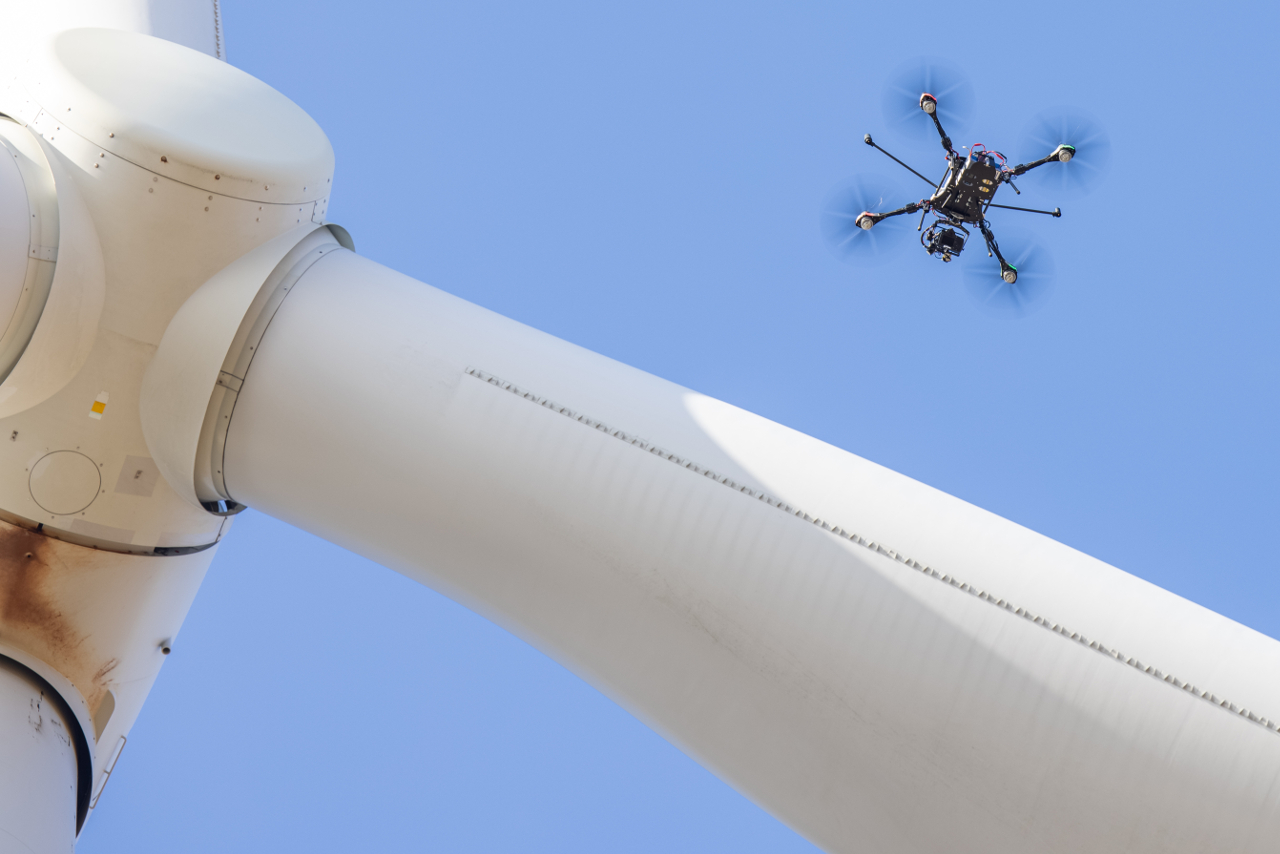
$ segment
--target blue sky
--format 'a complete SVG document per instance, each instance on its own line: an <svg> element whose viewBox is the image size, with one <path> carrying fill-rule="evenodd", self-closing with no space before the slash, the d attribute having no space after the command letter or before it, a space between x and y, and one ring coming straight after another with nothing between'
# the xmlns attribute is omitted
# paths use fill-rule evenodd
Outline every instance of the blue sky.
<svg viewBox="0 0 1280 854"><path fill-rule="evenodd" d="M968 500L1278 637L1280 582L1273 537L1279 474L1273 157L1280 123L1267 106L1275 83L1275 8L1260 4L988 4L967 9L948 3L334 3L223 1L229 58L305 107L329 133L339 160L330 217L350 229L362 254L528 324L799 429ZM441 850L472 851L814 851L809 845L542 654L424 587L252 511L225 542L80 846L81 852ZM1112 171L1087 198L1035 197L1064 217L992 216L998 234L1024 229L1055 255L1055 292L1034 316L1012 323L979 313L966 296L960 273L907 246L890 264L867 271L839 262L819 238L818 209L832 188L858 172L915 182L861 142L865 132L939 171L933 141L900 140L884 125L880 91L903 61L926 54L966 68L976 92L974 129L954 141L1014 149L1026 120L1046 106L1087 108L1111 134Z"/></svg>

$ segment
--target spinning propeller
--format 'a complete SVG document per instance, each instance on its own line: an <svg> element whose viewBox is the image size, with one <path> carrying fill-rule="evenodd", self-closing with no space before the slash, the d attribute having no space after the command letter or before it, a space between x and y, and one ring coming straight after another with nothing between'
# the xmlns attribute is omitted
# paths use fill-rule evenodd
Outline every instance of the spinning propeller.
<svg viewBox="0 0 1280 854"><path fill-rule="evenodd" d="M1049 296L1056 276L1056 268L1051 253L1025 231L1007 230L1007 235L999 247L1006 261L1016 269L1016 280L1012 283L1006 281L995 258L988 258L980 235L971 240L962 257L963 281L966 290L979 309L990 316L1002 319L1022 319L1040 308Z"/></svg>
<svg viewBox="0 0 1280 854"><path fill-rule="evenodd" d="M921 110L921 97L924 92L932 95L937 102L936 109L938 118L954 138L963 138L973 115L976 101L972 85L961 72L948 65L930 60L919 59L899 68L885 88L882 98L882 108L887 123L905 139L915 146L925 142L936 149L937 144L929 114Z"/></svg>
<svg viewBox="0 0 1280 854"><path fill-rule="evenodd" d="M904 217L888 218L867 231L857 225L857 219L862 212L882 213L898 207L908 198L893 183L878 176L858 175L843 183L828 198L821 209L820 226L824 238L832 252L841 259L862 266L876 266L888 260L891 249L912 226Z"/></svg>
<svg viewBox="0 0 1280 854"><path fill-rule="evenodd" d="M1018 181L1025 186L1056 193L1080 196L1089 193L1107 173L1110 162L1110 141L1108 135L1098 122L1079 110L1068 108L1061 108L1043 111L1035 116L1024 131L1017 152L1023 162L1043 157L1061 145L1074 147L1074 153L1069 160L1030 172Z"/></svg>

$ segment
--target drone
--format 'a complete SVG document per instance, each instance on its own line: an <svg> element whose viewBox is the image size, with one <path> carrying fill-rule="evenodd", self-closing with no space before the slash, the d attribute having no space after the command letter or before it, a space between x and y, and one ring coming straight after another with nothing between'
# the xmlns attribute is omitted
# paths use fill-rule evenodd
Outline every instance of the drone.
<svg viewBox="0 0 1280 854"><path fill-rule="evenodd" d="M1052 187L1065 193L1088 192L1107 169L1110 148L1106 132L1085 114L1068 108L1043 110L1033 118L1022 144L1024 161L1012 166L1004 154L979 143L956 149L945 125L961 124L972 108L972 88L962 75L936 62L912 62L885 90L884 106L887 122L904 130L919 129L931 122L945 154L946 171L940 181L933 181L865 135L863 141L930 186L929 195L890 211L891 199L904 195L874 176L859 176L832 195L822 213L821 226L834 253L855 264L879 263L902 229L889 226L899 218L919 212L920 243L930 256L948 263L961 257L973 235L981 234L988 258L996 258L1000 266L978 263L970 248L963 265L966 288L983 309L1003 316L1024 317L1047 293L1053 278L1053 258L1033 237L1011 236L1015 250L1001 249L987 217L992 208L1061 217L1061 208L1043 209L994 202L997 192L1005 185L1020 196L1023 179L1042 188Z"/></svg>
<svg viewBox="0 0 1280 854"><path fill-rule="evenodd" d="M923 175L875 143L869 132L864 138L865 142L935 188L930 197L884 213L863 211L854 219L857 227L867 231L886 218L921 212L921 243L930 255L948 263L961 254L971 234L967 226L976 227L983 236L989 256L994 256L1000 264L1001 278L1010 285L1017 283L1018 269L1004 257L986 218L987 211L993 207L1061 217L1061 208L1050 211L996 204L993 199L1000 186L1006 183L1020 195L1014 180L1034 169L1053 163L1069 163L1076 155L1077 147L1062 142L1046 156L1031 162L1009 167L1005 156L980 144L970 146L967 156L956 151L938 116L938 99L927 91L919 96L919 108L932 119L946 154L948 168L942 182L936 185ZM931 213L935 218L927 229L923 228L924 218Z"/></svg>

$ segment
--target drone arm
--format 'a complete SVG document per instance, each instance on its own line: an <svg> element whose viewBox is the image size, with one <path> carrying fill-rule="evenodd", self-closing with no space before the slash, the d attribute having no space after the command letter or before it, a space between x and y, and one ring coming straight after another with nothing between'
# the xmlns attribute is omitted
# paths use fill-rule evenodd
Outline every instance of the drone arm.
<svg viewBox="0 0 1280 854"><path fill-rule="evenodd" d="M994 254L1001 266L1002 271L1009 266L1003 257L999 249L995 236L988 226L985 221L979 222L979 227L986 243L989 253Z"/></svg>
<svg viewBox="0 0 1280 854"><path fill-rule="evenodd" d="M941 145L949 154L953 152L952 145L952 141L945 131L936 112L930 114L941 139Z"/></svg>
<svg viewBox="0 0 1280 854"><path fill-rule="evenodd" d="M1025 164L1018 165L1009 170L1013 176L1020 176L1031 170L1039 167L1048 163L1057 161L1056 154Z"/></svg>
<svg viewBox="0 0 1280 854"><path fill-rule="evenodd" d="M866 144L873 147L915 175L935 189L938 187L927 178L876 144L873 140L870 134L865 134L864 139Z"/></svg>
<svg viewBox="0 0 1280 854"><path fill-rule="evenodd" d="M924 202L912 202L898 209L877 216L881 219L907 214L913 213L924 207Z"/></svg>
<svg viewBox="0 0 1280 854"><path fill-rule="evenodd" d="M879 213L865 212L859 218L859 226L864 217L870 220L873 225L885 219L897 216L913 213L927 206L924 201L910 203L898 209L884 213Z"/></svg>
<svg viewBox="0 0 1280 854"><path fill-rule="evenodd" d="M993 203L989 203L986 208L994 207L1003 209L1027 212L1049 215L1056 218L1061 217L1061 211L1059 207L1051 211L1004 205Z"/></svg>
<svg viewBox="0 0 1280 854"><path fill-rule="evenodd" d="M1020 176L1031 170L1052 162L1068 162L1075 154L1074 146L1060 145L1044 158L1028 163L1018 165L1007 171L1014 176Z"/></svg>
<svg viewBox="0 0 1280 854"><path fill-rule="evenodd" d="M920 109L931 117L938 132L944 149L950 158L956 154L952 147L952 141L945 131L937 114L938 100L932 95L926 92L921 94L919 101Z"/></svg>

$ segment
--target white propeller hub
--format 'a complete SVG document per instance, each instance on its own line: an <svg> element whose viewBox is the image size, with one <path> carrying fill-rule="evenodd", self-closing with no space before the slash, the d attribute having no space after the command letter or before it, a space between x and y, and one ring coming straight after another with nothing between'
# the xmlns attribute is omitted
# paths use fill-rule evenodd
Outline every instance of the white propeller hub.
<svg viewBox="0 0 1280 854"><path fill-rule="evenodd" d="M93 723L79 727L90 738L95 775L111 762L140 709L229 521L201 506L192 490L193 460L178 475L159 464L173 455L143 432L139 409L144 373L179 307L218 272L278 239L284 254L324 220L334 158L327 137L305 112L267 85L207 54L164 40L121 30L82 28L30 40L20 73L0 80L0 130L0 525L0 612L14 613L14 602L38 601L40 620L0 619L0 657L29 655L68 679L58 694L82 697ZM186 373L184 385L208 406L229 341L222 341L212 375ZM39 579L39 590L21 589L22 579ZM105 779L99 775L92 782L95 799ZM246 284L251 299L263 282ZM217 318L205 316L205 338ZM243 317L229 320L233 334ZM264 264L265 277L279 259Z"/></svg>

